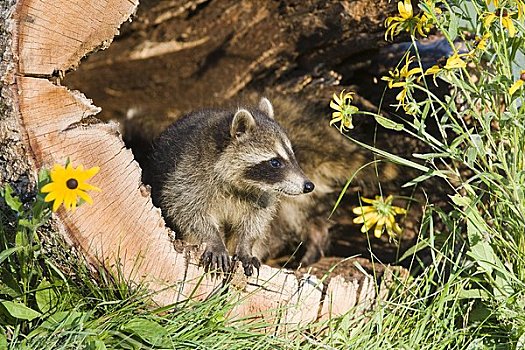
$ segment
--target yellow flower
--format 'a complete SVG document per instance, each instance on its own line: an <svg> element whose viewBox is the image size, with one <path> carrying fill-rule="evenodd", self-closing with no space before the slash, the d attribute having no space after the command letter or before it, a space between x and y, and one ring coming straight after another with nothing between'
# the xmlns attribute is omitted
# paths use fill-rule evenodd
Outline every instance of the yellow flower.
<svg viewBox="0 0 525 350"><path fill-rule="evenodd" d="M464 57L469 55L467 54L461 54L455 53L455 54L448 58L446 63L444 67L444 69L450 70L455 69L459 69L467 67L466 66L466 62L460 57Z"/></svg>
<svg viewBox="0 0 525 350"><path fill-rule="evenodd" d="M410 27L410 23L413 18L413 8L410 0L404 0L404 2L398 2L398 6L399 16L388 17L385 22L387 29L385 33L385 41L387 38L389 32L391 35L391 39L395 35L402 31L404 26L408 30Z"/></svg>
<svg viewBox="0 0 525 350"><path fill-rule="evenodd" d="M467 64L466 63L462 58L462 57L466 57L470 55L470 53L468 54L461 54L455 53L454 55L450 56L447 60L445 65L441 67L440 66L439 64L433 66L429 68L425 71L425 75L435 75L439 73L443 70L449 70L465 68Z"/></svg>
<svg viewBox="0 0 525 350"><path fill-rule="evenodd" d="M407 54L405 64L399 71L397 68L393 71L389 71L390 77L384 76L380 79L387 82L389 89L401 87L403 89L397 94L396 98L400 103L400 105L404 106L406 97L411 86L409 85L416 79L415 75L422 73L421 67L411 68L410 70L410 65L413 61L415 59Z"/></svg>
<svg viewBox="0 0 525 350"><path fill-rule="evenodd" d="M352 221L357 224L363 224L361 231L364 233L371 229L375 226L374 233L375 237L379 238L385 229L389 237L393 238L402 233L402 230L394 218L398 214L406 214L406 210L402 208L392 205L393 197L394 196L390 195L385 199L381 196L376 196L375 199L370 199L361 197L361 200L366 203L371 204L370 206L361 206L353 209L354 214L359 215Z"/></svg>
<svg viewBox="0 0 525 350"><path fill-rule="evenodd" d="M385 33L385 41L390 34L391 39L404 30L413 34L417 31L421 36L426 37L426 35L431 29L433 25L433 17L425 13L421 13L414 17L413 7L410 0L406 0L398 2L398 8L399 16L394 16L388 17L385 21L385 25L387 29ZM441 14L441 10L434 5L431 1L426 0L424 3L431 13L437 15Z"/></svg>
<svg viewBox="0 0 525 350"><path fill-rule="evenodd" d="M487 47L488 43L488 39L490 38L491 34L488 32L481 37L476 37L475 44L475 50L481 51L485 51ZM473 53L472 51L471 54Z"/></svg>
<svg viewBox="0 0 525 350"><path fill-rule="evenodd" d="M525 84L525 70L523 70L520 72L520 76L518 80L514 82L514 83L509 89L509 94L512 95Z"/></svg>
<svg viewBox="0 0 525 350"><path fill-rule="evenodd" d="M433 26L433 18L425 13L423 13L419 19L416 24L416 29L421 36L425 37L429 33ZM437 16L442 13L441 9L436 7L432 1L425 0L424 3L430 12Z"/></svg>
<svg viewBox="0 0 525 350"><path fill-rule="evenodd" d="M344 93L346 92L343 89L338 97L334 92L333 98L330 102L330 107L336 111L332 113L332 119L330 122L330 126L334 124L339 122L341 123L339 127L340 132L347 131L349 129L353 129L352 119L353 115L359 111L357 107L351 105L353 92Z"/></svg>
<svg viewBox="0 0 525 350"><path fill-rule="evenodd" d="M518 19L521 19L523 15L525 12L525 2L521 0L510 0L506 3L510 4L514 3L516 6L518 13ZM495 8L499 8L499 0L486 0L486 6L489 7L491 3L493 3Z"/></svg>
<svg viewBox="0 0 525 350"><path fill-rule="evenodd" d="M523 15L525 12L525 2L524 2L520 0L516 0L515 2L517 7L518 13L518 19L522 20Z"/></svg>
<svg viewBox="0 0 525 350"><path fill-rule="evenodd" d="M512 20L511 15L506 9L502 10L498 9L494 12L488 12L484 14L484 18L483 22L485 27L487 28L498 18L500 19L500 23L503 27L507 29L509 33L509 37L514 37L516 33L516 29Z"/></svg>
<svg viewBox="0 0 525 350"><path fill-rule="evenodd" d="M76 210L78 197L90 204L94 203L86 191L92 190L99 191L101 190L97 187L88 184L85 182L99 172L99 167L93 167L84 171L82 164L75 169L70 163L65 167L56 163L50 173L51 182L42 187L41 192L48 193L45 198L45 202L49 202L54 201L52 209L55 212L63 202L66 210Z"/></svg>

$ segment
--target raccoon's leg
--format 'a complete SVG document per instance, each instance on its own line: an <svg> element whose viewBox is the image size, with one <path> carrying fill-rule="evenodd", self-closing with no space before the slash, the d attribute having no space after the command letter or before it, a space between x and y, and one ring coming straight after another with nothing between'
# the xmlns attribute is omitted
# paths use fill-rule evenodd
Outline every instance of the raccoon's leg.
<svg viewBox="0 0 525 350"><path fill-rule="evenodd" d="M226 248L222 240L219 235L214 235L208 238L205 242L206 244L206 248L200 259L200 264L204 267L206 271L221 270L225 273L229 272L230 268L230 258Z"/></svg>
<svg viewBox="0 0 525 350"><path fill-rule="evenodd" d="M203 220L199 220L198 218L207 217L204 215L197 215L192 216L193 222L185 228L181 228L183 232L183 239L192 243L206 243L206 248L200 259L200 264L204 267L206 271L221 270L226 273L230 271L230 258L221 234L218 225Z"/></svg>
<svg viewBox="0 0 525 350"><path fill-rule="evenodd" d="M265 235L268 224L261 224L265 221L269 222L271 216L269 216L268 220L261 220L261 216L254 215L252 218L246 218L238 229L238 241L236 247L234 258L234 261L240 261L244 269L245 275L250 276L253 274L253 268L259 270L261 263L258 257L254 256L253 250L256 240L262 239Z"/></svg>
<svg viewBox="0 0 525 350"><path fill-rule="evenodd" d="M252 256L251 249L255 241L254 239L242 239L237 246L236 252L233 258L234 262L239 261L241 262L246 276L251 276L253 273L253 268L259 270L261 264L260 260L256 257Z"/></svg>

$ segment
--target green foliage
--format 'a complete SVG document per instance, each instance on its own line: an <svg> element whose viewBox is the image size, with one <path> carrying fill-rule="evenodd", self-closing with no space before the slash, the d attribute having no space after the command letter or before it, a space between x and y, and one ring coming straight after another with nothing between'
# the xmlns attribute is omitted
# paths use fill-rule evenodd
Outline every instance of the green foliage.
<svg viewBox="0 0 525 350"><path fill-rule="evenodd" d="M227 320L225 316L239 301L231 301L232 295L221 292L202 303L183 302L158 309L154 308L151 297L142 286L131 287L119 270L114 275L102 269L95 275L83 262L67 254L68 249L61 247L45 252L36 230L45 226L50 216L50 204L45 202L40 194L26 203L22 202L8 184L1 192L2 198L10 212L2 213L0 231L0 349L156 349L190 348L195 349L249 349L299 348L300 340L292 344L287 340L260 331L266 329L275 330L275 326L259 320ZM45 172L41 177L39 188L47 182ZM54 265L67 260L67 275L64 266Z"/></svg>
<svg viewBox="0 0 525 350"><path fill-rule="evenodd" d="M443 1L427 0L419 4L422 15L411 17L414 21L433 17L436 30L449 42L451 54L443 64L436 63L433 67L424 67L418 50L419 40L412 31L411 47L397 68L384 78L397 95L395 107L405 113L397 120L385 121L385 117L377 115L375 120L383 127L406 133L428 145L428 153L414 155L417 161L406 160L368 145L363 146L394 162L420 170L422 174L404 186L414 186L433 177L450 186L450 210L444 212L432 203L427 203L418 244L404 255L418 264L420 272L413 284L401 283L403 292L397 300L393 299L384 305L384 309L367 316L369 325L364 326L353 320L342 320L333 331L346 347L360 342L364 348L461 348L477 349L500 348L524 348L525 337L525 93L521 79L525 79L525 4L522 0L482 1ZM432 263L419 265L415 253L422 249L430 251ZM448 86L448 94L438 96L433 85ZM386 25L402 25L408 20L397 16ZM434 225L436 216L443 222L443 228L436 232ZM378 336L362 336L368 332Z"/></svg>

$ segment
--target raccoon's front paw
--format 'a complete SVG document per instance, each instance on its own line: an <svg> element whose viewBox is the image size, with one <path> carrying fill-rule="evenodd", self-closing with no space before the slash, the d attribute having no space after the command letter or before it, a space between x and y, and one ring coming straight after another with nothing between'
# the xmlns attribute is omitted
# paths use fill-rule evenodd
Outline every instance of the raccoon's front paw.
<svg viewBox="0 0 525 350"><path fill-rule="evenodd" d="M202 255L200 259L200 265L203 266L206 272L211 271L217 271L221 270L225 273L229 272L230 268L230 258L228 253L224 245L207 245L206 249Z"/></svg>
<svg viewBox="0 0 525 350"><path fill-rule="evenodd" d="M242 264L246 276L251 276L253 273L253 268L257 269L257 273L258 272L261 265L261 263L258 258L252 256L244 255L235 255L233 258L234 262L239 260Z"/></svg>

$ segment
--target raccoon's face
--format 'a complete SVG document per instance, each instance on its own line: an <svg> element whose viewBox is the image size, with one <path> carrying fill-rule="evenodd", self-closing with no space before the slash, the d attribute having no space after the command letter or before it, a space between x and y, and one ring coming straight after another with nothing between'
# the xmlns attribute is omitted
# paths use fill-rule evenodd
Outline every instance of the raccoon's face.
<svg viewBox="0 0 525 350"><path fill-rule="evenodd" d="M232 141L222 158L225 156L229 158L230 174L231 182L233 186L252 188L256 188L266 192L274 192L292 196L314 191L314 185L304 174L297 162L290 142L284 131L273 119L273 108L267 99L262 99L258 109L252 112L242 109L237 112L233 118L230 130Z"/></svg>

